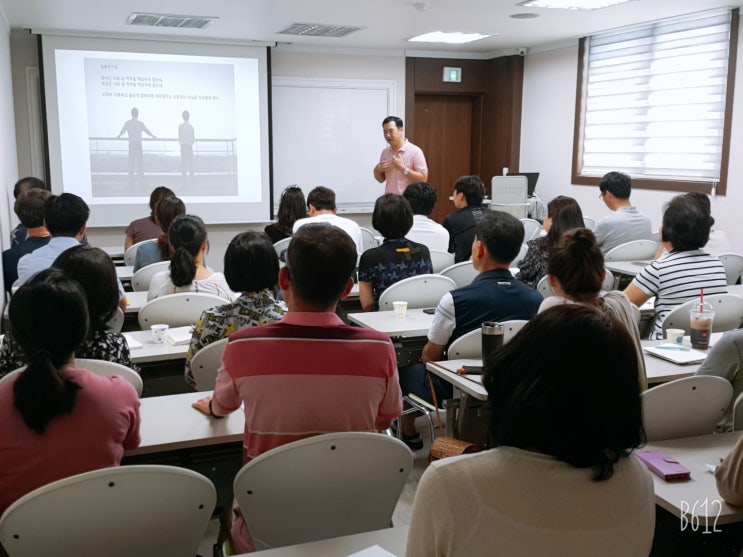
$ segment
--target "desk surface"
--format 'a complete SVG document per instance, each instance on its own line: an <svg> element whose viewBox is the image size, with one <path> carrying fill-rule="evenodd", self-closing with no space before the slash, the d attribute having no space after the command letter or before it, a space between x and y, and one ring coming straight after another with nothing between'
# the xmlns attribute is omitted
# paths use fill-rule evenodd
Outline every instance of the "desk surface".
<svg viewBox="0 0 743 557"><path fill-rule="evenodd" d="M242 441L245 419L242 408L222 419L209 417L192 408L191 404L197 400L211 394L211 392L194 392L188 393L146 398L140 399L141 428L140 426L141 442L139 448L126 452L126 456L130 456Z"/></svg>
<svg viewBox="0 0 743 557"><path fill-rule="evenodd" d="M399 527L367 532L325 540L316 541L297 545L271 549L243 555L237 557L246 557L260 553L262 557L345 557L376 545L398 557L402 557L405 553L408 535L409 525Z"/></svg>
<svg viewBox="0 0 743 557"><path fill-rule="evenodd" d="M120 281L131 281L134 273L133 266L116 266L115 269L116 269L117 277Z"/></svg>
<svg viewBox="0 0 743 557"><path fill-rule="evenodd" d="M152 332L148 330L146 331L138 331L126 332L124 336L129 336L142 344L141 348L130 349L130 356L133 363L142 363L172 360L185 359L188 349L188 345L183 345L173 346L166 342L158 344L152 342Z"/></svg>
<svg viewBox="0 0 743 557"><path fill-rule="evenodd" d="M112 259L123 259L125 252L124 246L102 246L98 249L100 249L107 253Z"/></svg>
<svg viewBox="0 0 743 557"><path fill-rule="evenodd" d="M650 443L641 450L659 450L674 458L691 471L691 480L684 482L667 482L652 473L657 504L677 516L685 512L687 516L692 513L702 518L698 531L704 531L706 516L710 532L716 520L717 525L743 521L743 508L728 505L718 493L714 475L706 469L706 464L718 465L721 459L729 453L740 436L741 432L728 433L686 438Z"/></svg>
<svg viewBox="0 0 743 557"><path fill-rule="evenodd" d="M605 268L616 274L619 274L633 277L649 264L653 261L651 260L637 260L633 261L609 261L605 262Z"/></svg>
<svg viewBox="0 0 743 557"><path fill-rule="evenodd" d="M138 314L141 309L147 302L148 291L138 291L136 292L126 292L126 296L130 304L126 307L125 313L131 313Z"/></svg>
<svg viewBox="0 0 743 557"><path fill-rule="evenodd" d="M479 400L487 400L488 395L486 390L482 384L481 375L459 375L455 371L465 365L482 365L482 361L478 359L459 359L453 360L426 363L426 369L450 383L456 388Z"/></svg>
<svg viewBox="0 0 743 557"><path fill-rule="evenodd" d="M366 328L373 329L387 334L391 337L426 337L433 321L433 314L424 314L422 309L408 309L405 317L396 317L393 311L364 312L360 313L350 313L347 317L351 322Z"/></svg>

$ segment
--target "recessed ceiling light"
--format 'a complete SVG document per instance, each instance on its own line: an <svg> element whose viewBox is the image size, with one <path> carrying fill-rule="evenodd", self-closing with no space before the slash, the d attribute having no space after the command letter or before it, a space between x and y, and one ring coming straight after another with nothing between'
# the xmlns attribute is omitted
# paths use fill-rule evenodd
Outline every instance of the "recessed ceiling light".
<svg viewBox="0 0 743 557"><path fill-rule="evenodd" d="M508 17L518 19L525 19L538 18L540 14L529 12L525 12L527 13L520 13L512 14Z"/></svg>
<svg viewBox="0 0 743 557"><path fill-rule="evenodd" d="M516 5L531 8L550 8L580 10L592 10L599 9L615 5L626 3L633 0L527 0Z"/></svg>
<svg viewBox="0 0 743 557"><path fill-rule="evenodd" d="M408 39L408 41L413 42L448 43L446 44L465 44L492 36L475 33L446 32L438 31L424 34Z"/></svg>

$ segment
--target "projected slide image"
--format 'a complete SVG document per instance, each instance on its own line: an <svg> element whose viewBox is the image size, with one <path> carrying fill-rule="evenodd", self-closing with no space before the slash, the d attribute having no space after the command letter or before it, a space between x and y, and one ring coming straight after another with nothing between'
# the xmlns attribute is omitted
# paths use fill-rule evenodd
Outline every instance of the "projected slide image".
<svg viewBox="0 0 743 557"><path fill-rule="evenodd" d="M238 168L234 64L112 59L95 57L84 59L85 104L92 194L94 198L147 196L155 186L168 186L180 196L238 196Z"/></svg>

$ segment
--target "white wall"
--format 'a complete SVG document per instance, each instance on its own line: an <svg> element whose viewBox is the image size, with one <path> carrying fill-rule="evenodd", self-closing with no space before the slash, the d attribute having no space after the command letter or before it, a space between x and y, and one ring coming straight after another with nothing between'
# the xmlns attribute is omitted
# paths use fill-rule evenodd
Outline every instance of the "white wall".
<svg viewBox="0 0 743 557"><path fill-rule="evenodd" d="M529 54L525 61L520 170L541 172L537 192L545 203L557 195L567 195L575 198L580 204L584 214L596 218L604 217L609 211L598 197L599 189L595 186L570 185L577 72L578 43L572 46L555 50ZM712 212L716 221L715 228L725 231L734 251L743 253L743 235L738 224L743 206L743 155L743 66L739 60L736 76L727 194L712 200ZM663 204L677 193L642 190L633 190L631 202L652 219L655 230L661 225ZM739 42L738 52L743 52ZM739 41L743 42L743 34Z"/></svg>
<svg viewBox="0 0 743 557"><path fill-rule="evenodd" d="M11 210L12 188L18 176L18 171L14 113L13 108L13 96L11 72L10 32L0 4L0 182L4 188L0 199L0 249L8 249L9 245L9 239L11 216ZM0 312L4 307L4 295L0 295ZM4 287L0 272L0 293L4 293Z"/></svg>

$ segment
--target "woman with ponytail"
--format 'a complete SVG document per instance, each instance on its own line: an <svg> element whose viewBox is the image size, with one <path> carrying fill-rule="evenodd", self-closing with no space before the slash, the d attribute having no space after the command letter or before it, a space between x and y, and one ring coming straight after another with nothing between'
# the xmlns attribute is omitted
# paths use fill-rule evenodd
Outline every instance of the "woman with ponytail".
<svg viewBox="0 0 743 557"><path fill-rule="evenodd" d="M139 446L139 402L135 389L121 377L102 377L75 367L74 352L87 337L89 322L86 295L80 284L66 277L60 270L52 268L41 272L18 290L11 300L9 310L10 332L24 354L28 364L25 370L12 380L0 383L0 452L3 461L0 477L0 514L20 496L52 481L91 470L118 465L125 451Z"/></svg>
<svg viewBox="0 0 743 557"><path fill-rule="evenodd" d="M143 244L137 249L134 267L134 272L148 265L159 262L170 260L171 254L168 239L168 232L171 222L178 216L184 215L186 212L185 206L182 200L175 196L170 196L161 200L157 205L155 211L155 219L161 230L161 233L156 242L152 242Z"/></svg>
<svg viewBox="0 0 743 557"><path fill-rule="evenodd" d="M208 245L206 228L201 218L194 215L185 215L174 218L170 226L168 232L169 245L172 252L169 271L158 272L152 278L148 295L149 300L165 295L181 292L196 292L214 294L230 301L234 300L236 296L230 289L223 274L209 270L204 265L204 258Z"/></svg>
<svg viewBox="0 0 743 557"><path fill-rule="evenodd" d="M601 287L605 276L604 259L593 232L584 228L576 228L565 233L550 251L547 270L549 283L556 296L545 298L539 309L539 313L549 308L563 304L579 304L596 307L604 313L609 314L626 328L632 338L637 354L638 377L641 390L647 390L647 381L638 325L635 320L632 304L622 291L602 291Z"/></svg>

